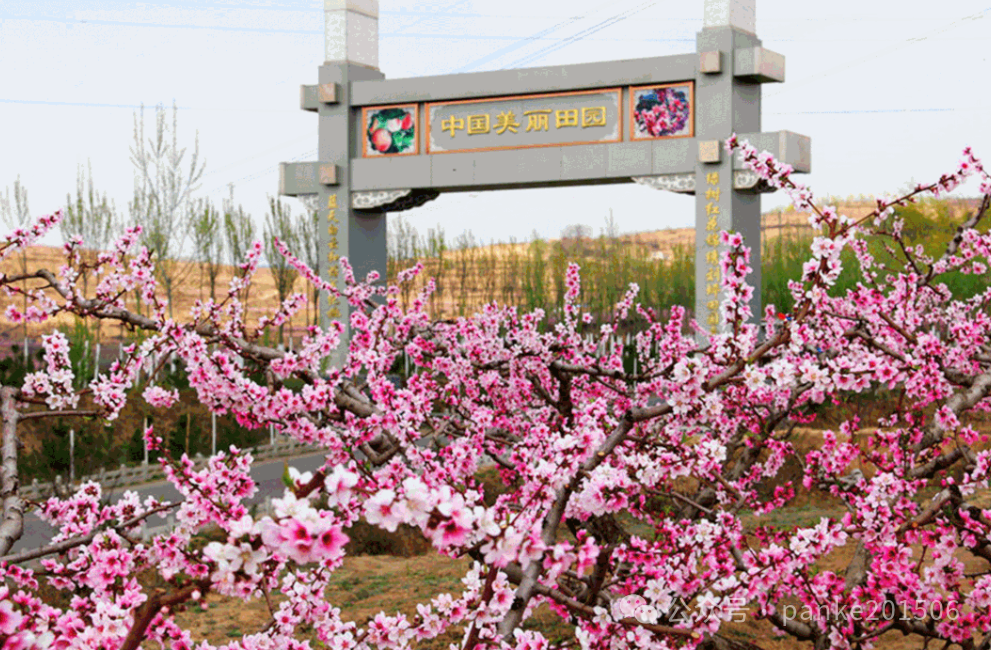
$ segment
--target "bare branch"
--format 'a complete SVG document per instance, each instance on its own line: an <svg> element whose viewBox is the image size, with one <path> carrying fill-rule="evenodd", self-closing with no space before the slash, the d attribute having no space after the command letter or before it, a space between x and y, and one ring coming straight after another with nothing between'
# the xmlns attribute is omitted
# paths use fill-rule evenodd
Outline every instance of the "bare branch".
<svg viewBox="0 0 991 650"><path fill-rule="evenodd" d="M102 527L87 534L73 537L58 543L35 549L1 557L0 561L10 565L24 562L49 555L63 553L72 548L89 543L99 534L105 531ZM121 534L125 531L153 514L176 507L179 504L167 503L132 518L120 524L109 527Z"/></svg>
<svg viewBox="0 0 991 650"><path fill-rule="evenodd" d="M27 420L44 418L49 417L97 417L100 413L96 410L85 409L81 410L45 411L34 411L19 414L19 420L23 421Z"/></svg>

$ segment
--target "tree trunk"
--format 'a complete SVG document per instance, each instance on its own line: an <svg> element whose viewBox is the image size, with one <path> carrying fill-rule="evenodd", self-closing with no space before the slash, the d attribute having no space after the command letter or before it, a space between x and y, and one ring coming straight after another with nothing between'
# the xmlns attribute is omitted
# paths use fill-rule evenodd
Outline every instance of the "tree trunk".
<svg viewBox="0 0 991 650"><path fill-rule="evenodd" d="M23 516L25 505L19 494L19 483L17 466L18 458L18 440L16 435L19 413L15 406L16 388L4 386L0 388L0 414L2 414L2 445L0 449L2 460L0 467L0 498L3 504L3 520L0 524L0 556L6 555L23 533Z"/></svg>

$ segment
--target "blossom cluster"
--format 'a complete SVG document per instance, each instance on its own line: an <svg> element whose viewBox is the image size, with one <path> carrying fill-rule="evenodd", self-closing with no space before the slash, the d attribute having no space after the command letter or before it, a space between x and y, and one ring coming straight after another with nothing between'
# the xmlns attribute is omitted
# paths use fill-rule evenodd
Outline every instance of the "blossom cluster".
<svg viewBox="0 0 991 650"><path fill-rule="evenodd" d="M197 469L189 457L171 458L152 427L144 433L148 448L162 449L165 475L184 498L179 504L142 503L132 493L107 506L96 483L40 505L40 517L57 527L56 550L42 560L48 586L74 594L58 607L42 601L35 572L0 562L0 648L135 648L140 640L175 648L215 649L177 624L176 610L211 593L247 600L285 594L264 624L221 646L226 650L325 646L341 650L406 648L453 630L463 635L462 646L543 650L554 645L527 622L542 605L569 621L580 648L693 648L720 631L740 603L794 637L837 650L869 646L889 622L844 615L867 602L935 603L960 615L899 622L902 632L966 645L991 629L991 576L970 574L963 557L984 558L991 543L991 510L964 501L989 487L991 456L969 413L991 409L991 372L986 347L991 289L965 299L953 296L940 277L958 271L984 274L991 258L991 238L969 222L938 259L905 247L906 267L893 272L877 269L865 237L901 238L894 210L905 198L880 201L873 214L856 222L814 202L813 192L793 182L790 168L732 137L728 143L767 184L788 191L818 229L802 274L790 283L795 309L751 314L751 254L739 233L721 233L722 329L713 336L693 326L682 307L659 319L632 287L616 304L613 320L596 325L582 305L579 266L567 268L560 319L492 304L473 316L432 323L425 312L432 283L404 310L394 289L356 281L345 259L341 292L276 244L303 276L352 305L347 358L341 367L325 368L346 330L342 323L311 329L293 352L266 347L262 335L301 308L301 293L249 324L243 298L259 263L261 247L254 246L223 300L198 302L188 324L168 318L146 249L135 250L138 230L129 230L93 267L80 264L77 240L66 245L67 262L47 290L33 291L25 319L65 312L120 320L149 333L94 381L74 378L63 334L45 337L45 370L27 376L17 395L25 414L87 407L112 420L135 391L152 409L173 407L180 394L155 382L156 361L174 354L199 400L214 412L326 448L324 466L306 474L287 466L284 491L267 514L252 513L248 503L257 493L249 454L232 446ZM327 590L343 561L350 530L359 520L388 532L415 531L444 556L472 558L460 594L435 593L408 613L380 613L365 621L346 621ZM896 389L900 404L875 421L850 420L821 434L821 445L801 453L791 430L811 422L820 405L853 394ZM799 526L776 526L772 514L791 503L797 490L820 491L845 509ZM975 173L991 188L981 163L968 148L956 172L912 192L940 195ZM841 296L835 289L846 250L852 250L865 281ZM176 529L145 542L135 533L142 521L175 510ZM635 321L635 374L611 340ZM854 546L860 559L845 572L822 570L822 562ZM6 240L19 247L58 219L54 216ZM398 387L388 375L403 353L415 366ZM802 621L781 614L787 605L831 613ZM155 570L168 588L149 590L134 577ZM137 290L150 314L128 312L125 297ZM803 468L794 485L779 474L789 464ZM205 546L194 539L204 526L220 532ZM92 297L81 290L84 272L98 279ZM494 464L502 489L479 479ZM136 392L140 373L152 378Z"/></svg>
<svg viewBox="0 0 991 650"><path fill-rule="evenodd" d="M75 407L79 399L73 387L74 376L69 358L69 343L64 333L58 331L43 337L45 369L28 374L25 378L22 390L26 397L43 396L48 407L55 410Z"/></svg>
<svg viewBox="0 0 991 650"><path fill-rule="evenodd" d="M17 250L30 246L58 225L63 217L61 209L50 215L45 215L39 218L28 228L17 228L7 235L0 244L0 262Z"/></svg>

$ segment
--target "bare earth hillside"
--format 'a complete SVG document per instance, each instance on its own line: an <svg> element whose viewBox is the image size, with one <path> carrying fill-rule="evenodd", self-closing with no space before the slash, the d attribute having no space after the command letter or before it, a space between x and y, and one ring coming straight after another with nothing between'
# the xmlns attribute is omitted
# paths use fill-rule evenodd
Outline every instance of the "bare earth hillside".
<svg viewBox="0 0 991 650"><path fill-rule="evenodd" d="M427 271L415 282L418 287L429 277L446 277L431 308L435 318L451 317L461 312L468 313L478 306L492 300L513 304L518 302L519 294L497 284L497 278L505 275L514 276L512 265L523 261L531 251L531 243L486 245L466 252L448 250L443 260L423 259ZM694 229L685 228L621 235L618 243L631 254L654 260L671 259L680 250L689 250L694 244ZM181 320L189 314L194 301L209 297L206 275L197 263L187 262L183 264L173 309L176 317ZM787 238L809 236L808 214L791 211L774 211L761 216L765 245L782 236ZM248 300L249 323L255 323L259 317L277 303L278 298L272 274L266 267L257 271ZM593 239L580 242L553 240L543 242L548 252L557 248L566 252L566 261L588 262L596 257L596 250L605 244L602 240ZM62 263L61 248L37 246L28 249L27 264L29 269L43 267L56 271ZM24 336L23 326L11 323L3 315L9 297L0 299L0 357L13 345L19 345ZM873 202L838 205L840 212L856 220L873 210ZM233 267L226 266L221 269L216 288L218 299L224 295L234 272ZM0 262L0 271L7 274L17 273L21 266L21 257L15 256ZM29 325L27 335L34 340L52 329L52 323ZM952 203L952 212L958 215L975 207L975 201L963 199ZM311 313L298 314L292 325L297 340ZM118 341L122 334L118 328L108 327L100 335L106 341ZM411 260L390 263L390 281L394 279L396 270L413 265ZM56 321L56 325L72 327L71 318L64 316ZM552 282L553 266L549 263L546 271L548 284ZM302 284L298 281L294 290L303 291Z"/></svg>

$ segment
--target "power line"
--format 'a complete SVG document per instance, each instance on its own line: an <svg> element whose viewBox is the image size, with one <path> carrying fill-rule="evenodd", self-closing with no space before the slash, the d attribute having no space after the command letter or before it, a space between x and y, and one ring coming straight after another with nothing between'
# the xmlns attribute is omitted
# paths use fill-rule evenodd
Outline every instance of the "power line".
<svg viewBox="0 0 991 650"><path fill-rule="evenodd" d="M325 35L323 30L236 27L217 25L199 25L187 23L181 24L81 19L48 18L0 15L0 20L11 19L40 22L54 22L73 25L98 25L120 27L134 27L176 29L213 30L231 32L286 34L299 34L317 37ZM380 39L398 38L436 39L441 40L509 40L518 41L523 45L536 40L554 40L571 41L574 37L565 37L560 39L546 38L544 35L584 17L578 15L556 26L535 35L524 37L509 35L491 34L410 32L406 31L380 32ZM694 41L687 38L655 38L643 39L616 38L592 40L635 42ZM475 65L466 69L472 69Z"/></svg>
<svg viewBox="0 0 991 650"><path fill-rule="evenodd" d="M991 10L991 6L981 11L961 18L940 29L931 32L921 37L910 37L902 40L895 46L876 51L820 73L811 75L795 82L791 82L785 87L769 91L765 96L773 97L815 80L849 69L862 63L928 40L930 36L943 33L959 26L967 21L978 20Z"/></svg>
<svg viewBox="0 0 991 650"><path fill-rule="evenodd" d="M548 34L552 33L584 17L585 16L574 16L565 21L537 33L531 36L518 40L513 44L498 50L480 58L455 71L455 73L466 72L476 68L481 65L497 58L505 54L544 37Z"/></svg>
<svg viewBox="0 0 991 650"><path fill-rule="evenodd" d="M211 172L204 174L204 179L245 163L255 159L269 154L277 150L287 146L292 145L302 140L312 140L312 135L307 135L282 142L256 154L248 158L239 159L238 161L227 165ZM312 153L315 153L315 149Z"/></svg>
<svg viewBox="0 0 991 650"><path fill-rule="evenodd" d="M645 2L639 6L614 15L580 32L518 59L501 69L514 68L547 55L570 44L584 39L593 34L617 23L658 3ZM953 112L980 109L953 108L883 109L861 109L767 113L767 115L820 115L865 114L915 113L928 112ZM585 17L578 15L532 36L519 39L516 43L475 61L462 68L457 72L467 71L513 50L538 40L551 40L545 36ZM967 20L976 20L991 10L990 7L981 12L957 20L941 30L937 30L926 36L899 40L899 45L886 51L894 51L915 43L927 40L930 36L945 32ZM824 76L856 65L863 61L876 57L880 53L876 53L811 78ZM807 41L807 39L764 39L781 41L790 40ZM662 39L667 40L695 40L693 39ZM771 97L777 94L773 92L766 96Z"/></svg>
<svg viewBox="0 0 991 650"><path fill-rule="evenodd" d="M560 41L552 46L527 56L509 65L513 66L528 62L541 55L555 51L573 42L586 39L589 35L619 22L627 17L619 14L576 35L559 39L550 38L545 35L573 23L586 16L576 16L536 34L524 37L493 34L382 32L380 38L406 38L452 40L515 40L514 44L471 63L455 72L468 71L489 60L538 40ZM299 34L317 37L323 35L323 31L315 29L290 29L209 25L140 22L91 19L73 19L37 16L2 14L0 19L52 22L74 25L99 25L119 27L133 27L211 30L234 32L282 34ZM778 38L765 36L764 41L786 42L885 42L875 38L865 39L841 39ZM589 39L600 41L648 42L694 42L694 38L616 38L612 39ZM469 18L504 17L499 15L448 13L404 12L385 12L386 13L423 16L440 15ZM700 23L700 19L678 19L661 22ZM905 43L905 39L887 39L894 42ZM928 36L907 41L929 40ZM631 11L635 14L647 7ZM864 58L873 58L877 53ZM250 7L257 10L263 7ZM967 40L985 40L975 38Z"/></svg>
<svg viewBox="0 0 991 650"><path fill-rule="evenodd" d="M117 104L82 102L73 102L38 100L16 99L0 98L0 103L6 103L38 105L109 108L139 109L143 107L139 104ZM283 109L265 109L218 107L182 107L176 106L177 110L208 111L243 112L266 112L289 113L297 113L299 110ZM144 105L149 108L152 105Z"/></svg>
<svg viewBox="0 0 991 650"><path fill-rule="evenodd" d="M281 161L262 170L251 173L233 181L227 181L206 193L211 195L229 186L257 179L278 168L282 162L294 162L304 160L316 154L318 150L314 149L299 155L288 161Z"/></svg>
<svg viewBox="0 0 991 650"><path fill-rule="evenodd" d="M262 4L250 4L241 0L241 4L211 2L204 0L170 0L163 8L173 9L184 8L203 10L218 9L231 13L242 11L290 12L312 14L324 11L320 2L314 2L305 7L294 4L281 3L277 4L267 0ZM803 22L827 23L850 23L881 22L885 24L916 22L931 22L931 19L893 16L889 14L879 14L872 16L858 14L854 16L844 15L805 17L789 17L785 19L761 19L762 24L777 24ZM456 12L450 10L462 2L444 9L430 10L421 8L379 9L379 16L489 19L518 18L518 14L476 12ZM12 13L9 0L3 18L34 20L59 20L48 16ZM652 22L672 22L701 23L701 18L693 17L678 18L666 17L643 19ZM528 13L527 17L531 19L561 19L561 14L550 14ZM21 2L35 12L46 7L35 2ZM106 10L106 3L94 1L92 10ZM74 7L77 13L89 10L77 0ZM88 19L80 19L85 22L95 22ZM50 11L51 16L59 12Z"/></svg>
<svg viewBox="0 0 991 650"><path fill-rule="evenodd" d="M456 0L444 9L448 11L457 7L465 4L471 0ZM419 24L423 19L423 15L415 20L413 25ZM425 12L424 16L425 15L430 15L430 12Z"/></svg>
<svg viewBox="0 0 991 650"><path fill-rule="evenodd" d="M413 33L402 31L380 34L384 38L420 38L491 40L516 40L513 44L496 51L461 68L458 72L470 70L510 52L538 41L554 41L549 45L507 64L503 69L519 67L593 35L655 5L656 1L642 3L638 6L619 12L569 37L557 38L548 36L583 19L588 15L571 17L537 33L523 38L499 35ZM231 27L211 25L175 24L20 16L5 14L0 17L27 20L37 20L62 23L183 29L214 29L222 31L260 33L321 35L323 31L313 30L241 27ZM964 17L924 36L897 40L897 45L854 60L827 71L790 84L785 88L767 93L766 97L772 97L795 86L848 69L866 61L924 41L961 25L967 21L983 18L990 8ZM982 110L956 107L948 108L824 110L768 113L768 115L817 115L910 113ZM390 11L382 12L388 14L417 16L416 20L404 29L413 27L430 17L447 16L469 18L481 17L482 14L457 13L450 10L465 4L467 0L458 0L438 12ZM140 105L34 100L0 99L2 103L137 109ZM258 109L194 107L179 107L183 110L257 112L297 112L289 109ZM662 39L593 39L589 40L660 41L693 41L689 38L666 38ZM238 183L262 176L278 166L273 165L262 170L238 179ZM274 9L292 11L319 11L319 8L301 9L283 6ZM768 41L807 41L808 39L764 39ZM216 4L186 3L198 7L211 6L222 7ZM314 150L298 156L296 160L315 154ZM267 9L272 7L248 6L234 8ZM700 22L687 19L681 22Z"/></svg>
<svg viewBox="0 0 991 650"><path fill-rule="evenodd" d="M589 35L595 33L620 22L633 15L645 9L657 4L656 0L648 2L645 2L636 8L621 12L609 18L566 39L560 43L549 46L521 58L511 63L508 67L514 67L541 58L545 55L563 48L572 43L576 42L585 38Z"/></svg>
<svg viewBox="0 0 991 650"><path fill-rule="evenodd" d="M263 0L263 2L253 2L249 0L240 0L240 6L234 6L229 2L212 2L208 0L169 0L165 2L159 2L141 3L151 8L166 9L186 8L193 9L253 10L297 12L305 12L322 11L321 2L309 0L302 3L298 2L275 2L271 0ZM74 0L73 9L78 12L90 10L104 10L118 8L109 6L113 3L104 0L93 0L89 3L92 7L85 7L85 0ZM7 0L7 10L11 9L19 4L35 11L43 11L56 3L41 3L36 0L26 0L19 3L15 0ZM119 1L115 4L134 10L133 3ZM58 13L53 9L47 13ZM300 6L304 4L309 6Z"/></svg>
<svg viewBox="0 0 991 650"><path fill-rule="evenodd" d="M985 111L990 109L983 107L976 107L972 108L962 107L953 107L949 108L906 108L872 109L827 110L807 111L794 111L765 113L765 115L814 115L827 114L831 115L844 114L867 114L914 113L949 112L968 111Z"/></svg>
<svg viewBox="0 0 991 650"><path fill-rule="evenodd" d="M462 34L438 33L384 33L379 36L383 38L409 38L447 40L513 40L518 42L520 47L535 41L572 41L573 37L552 38L541 35L556 30L561 26L570 24L584 17L579 16L548 29L536 35L521 37L517 36ZM589 40L596 41L623 42L694 42L695 38L598 38ZM478 67L474 63L466 66L465 71ZM518 48L514 45L508 46L505 51ZM495 58L490 55L479 61ZM502 55L503 51L499 51L498 55Z"/></svg>
<svg viewBox="0 0 991 650"><path fill-rule="evenodd" d="M91 19L77 19L23 16L19 16L7 14L0 14L0 20L22 20L36 22L53 22L74 25L95 25L119 27L144 27L182 29L214 30L218 31L287 34L305 34L314 35L324 33L319 30L238 27L229 27L221 25L198 25L186 23L182 24L166 23L156 23Z"/></svg>

